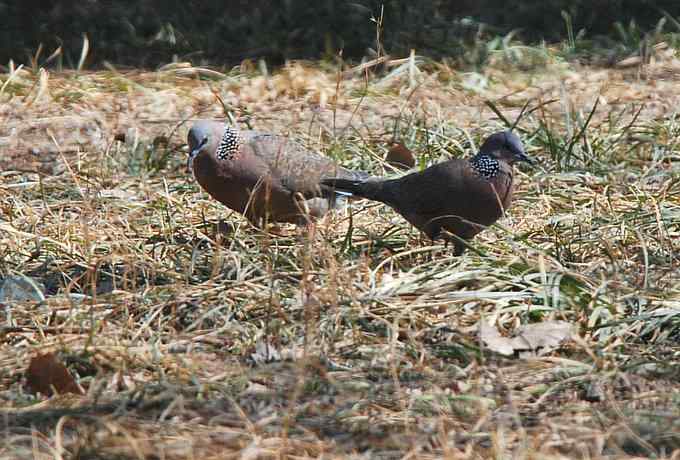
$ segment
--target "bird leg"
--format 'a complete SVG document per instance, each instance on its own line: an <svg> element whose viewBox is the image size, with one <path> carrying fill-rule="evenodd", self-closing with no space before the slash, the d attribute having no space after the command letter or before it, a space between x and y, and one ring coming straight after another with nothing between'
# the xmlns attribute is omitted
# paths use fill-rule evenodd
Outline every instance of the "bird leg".
<svg viewBox="0 0 680 460"><path fill-rule="evenodd" d="M304 229L306 234L313 238L316 228L314 220L311 216L311 212L304 196L299 192L294 193L294 199L297 206L300 212L301 216L301 221L304 222Z"/></svg>
<svg viewBox="0 0 680 460"><path fill-rule="evenodd" d="M296 192L294 195L294 200L297 207L300 212L301 217L306 220L307 224L311 223L313 219L311 217L311 212L304 196L300 192Z"/></svg>
<svg viewBox="0 0 680 460"><path fill-rule="evenodd" d="M264 227L264 223L261 217L262 216L258 216L251 213L246 213L245 216L252 226L256 228L261 229Z"/></svg>
<svg viewBox="0 0 680 460"><path fill-rule="evenodd" d="M441 232L440 237L445 240L445 247L447 247L447 242L451 242L453 246L454 250L454 255L458 256L462 255L465 250L469 249L474 252L481 256L486 256L486 254L471 244L470 245L470 240L467 240L457 235L446 230L442 229Z"/></svg>
<svg viewBox="0 0 680 460"><path fill-rule="evenodd" d="M227 236L234 233L235 229L234 225L230 222L225 221L224 219L220 218L217 223L215 227L215 231L216 235L218 234L222 235Z"/></svg>
<svg viewBox="0 0 680 460"><path fill-rule="evenodd" d="M467 246L459 240L456 236L447 232L440 235L440 236L444 241L444 245L445 249L447 248L449 243L451 243L453 247L453 256L461 256L464 252Z"/></svg>
<svg viewBox="0 0 680 460"><path fill-rule="evenodd" d="M453 246L454 246L453 255L457 256L461 256L464 252L466 248L466 245L458 241L452 242Z"/></svg>

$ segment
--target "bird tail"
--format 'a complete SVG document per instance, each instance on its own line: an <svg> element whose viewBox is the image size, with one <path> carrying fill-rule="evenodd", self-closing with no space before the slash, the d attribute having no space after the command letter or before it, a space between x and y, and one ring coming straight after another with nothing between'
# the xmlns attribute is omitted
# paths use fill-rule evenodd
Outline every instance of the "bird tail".
<svg viewBox="0 0 680 460"><path fill-rule="evenodd" d="M376 199L375 194L378 188L379 181L333 178L326 178L321 180L321 185L326 188L334 191L339 194L349 196L371 199Z"/></svg>

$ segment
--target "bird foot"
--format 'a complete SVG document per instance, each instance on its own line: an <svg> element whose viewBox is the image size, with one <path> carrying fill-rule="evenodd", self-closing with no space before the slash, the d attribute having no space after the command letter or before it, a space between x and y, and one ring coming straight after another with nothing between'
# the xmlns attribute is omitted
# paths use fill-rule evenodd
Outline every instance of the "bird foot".
<svg viewBox="0 0 680 460"><path fill-rule="evenodd" d="M443 230L439 236L444 240L444 247L448 249L449 242L453 247L453 256L461 256L467 248L467 244L459 237L447 231Z"/></svg>
<svg viewBox="0 0 680 460"><path fill-rule="evenodd" d="M453 255L456 256L461 256L464 252L466 250L466 246L463 244L459 242L454 242L452 243L453 247Z"/></svg>
<svg viewBox="0 0 680 460"><path fill-rule="evenodd" d="M225 220L221 219L215 224L215 234L224 235L234 234L235 229L234 225L230 222L226 222Z"/></svg>
<svg viewBox="0 0 680 460"><path fill-rule="evenodd" d="M266 232L271 234L275 236L283 237L292 235L291 234L291 232L282 226L275 224L271 224L266 228Z"/></svg>

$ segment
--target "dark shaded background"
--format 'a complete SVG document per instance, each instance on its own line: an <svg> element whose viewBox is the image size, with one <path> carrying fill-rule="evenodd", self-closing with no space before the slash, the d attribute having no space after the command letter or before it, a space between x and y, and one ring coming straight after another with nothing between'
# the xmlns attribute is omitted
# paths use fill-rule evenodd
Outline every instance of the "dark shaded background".
<svg viewBox="0 0 680 460"><path fill-rule="evenodd" d="M588 37L617 35L614 25L617 21L627 26L633 17L641 30L653 29L666 10L673 17L680 17L680 0L399 0L313 0L124 0L116 1L94 0L70 1L26 0L0 0L0 64L6 64L10 58L21 63L29 63L41 42L44 46L43 59L59 45L63 45L63 66L76 66L82 45L82 34L86 32L92 44L87 63L89 67L98 67L105 61L118 65L153 67L179 59L189 59L195 63L231 66L249 58L265 58L269 63L278 64L287 59L315 59L332 57L342 48L345 59L360 59L376 47L376 26L369 18L378 16L384 3L383 47L391 54L405 56L412 47L420 54L438 58L458 55L463 47L481 34L485 36L502 35L518 28L517 37L528 42L544 40L555 42L566 38L566 27L561 11L568 11L572 15L575 32L584 28ZM676 32L675 25L669 22L667 27Z"/></svg>

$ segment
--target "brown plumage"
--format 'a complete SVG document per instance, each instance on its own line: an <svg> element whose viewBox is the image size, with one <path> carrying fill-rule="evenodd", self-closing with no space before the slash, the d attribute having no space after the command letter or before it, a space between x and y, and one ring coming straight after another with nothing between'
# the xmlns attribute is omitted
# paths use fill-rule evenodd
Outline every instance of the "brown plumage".
<svg viewBox="0 0 680 460"><path fill-rule="evenodd" d="M486 227L497 221L510 206L513 192L513 163L520 161L532 162L525 154L520 138L511 132L506 131L493 134L482 145L477 155L469 159L452 159L395 179L370 178L362 180L350 180L343 178L323 179L322 185L356 196L382 202L392 207L413 225L422 231L431 239L443 238L452 242L459 254L463 252L466 244L444 233L447 232L463 240L469 240Z"/></svg>
<svg viewBox="0 0 680 460"><path fill-rule="evenodd" d="M244 215L256 226L266 222L291 222L299 224L307 223L308 219L323 216L335 203L335 194L319 185L321 178L336 176L349 179L358 179L367 177L365 173L354 172L340 166L330 159L308 150L295 142L282 136L254 131L241 131L216 121L201 120L195 123L188 133L189 155L187 166L203 189L226 206Z"/></svg>

